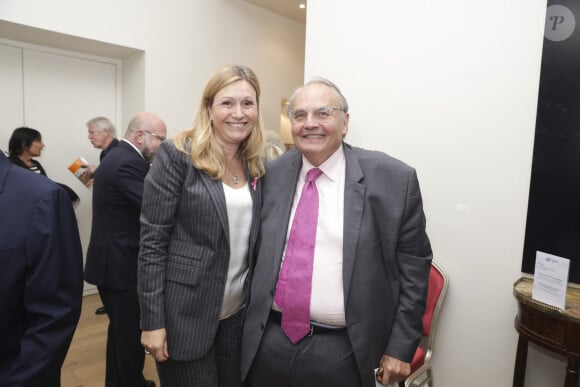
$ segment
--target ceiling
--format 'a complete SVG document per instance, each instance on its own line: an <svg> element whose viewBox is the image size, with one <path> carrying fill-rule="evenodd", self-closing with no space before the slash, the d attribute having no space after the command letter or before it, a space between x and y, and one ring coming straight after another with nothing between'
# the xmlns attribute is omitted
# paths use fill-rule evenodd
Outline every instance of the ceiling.
<svg viewBox="0 0 580 387"><path fill-rule="evenodd" d="M300 9L299 6L300 3L307 4L307 0L244 0L246 1L260 7L275 13L294 20L305 24L306 18L306 9Z"/></svg>

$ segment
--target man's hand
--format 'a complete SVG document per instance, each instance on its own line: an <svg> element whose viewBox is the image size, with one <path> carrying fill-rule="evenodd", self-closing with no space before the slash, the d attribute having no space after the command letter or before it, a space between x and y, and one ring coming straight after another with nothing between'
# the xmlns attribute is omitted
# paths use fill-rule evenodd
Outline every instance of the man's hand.
<svg viewBox="0 0 580 387"><path fill-rule="evenodd" d="M141 337L141 342L146 352L150 353L154 357L157 362L162 362L168 359L169 355L167 350L166 329L164 328L150 331L143 331Z"/></svg>
<svg viewBox="0 0 580 387"><path fill-rule="evenodd" d="M93 177L95 173L97 166L92 164L85 164L85 167L88 173L89 177Z"/></svg>
<svg viewBox="0 0 580 387"><path fill-rule="evenodd" d="M406 363L399 360L395 358L385 355L383 355L381 360L379 369L376 376L377 381L382 384L387 385L391 383L398 383L406 379L410 375L411 371L411 367L410 363Z"/></svg>

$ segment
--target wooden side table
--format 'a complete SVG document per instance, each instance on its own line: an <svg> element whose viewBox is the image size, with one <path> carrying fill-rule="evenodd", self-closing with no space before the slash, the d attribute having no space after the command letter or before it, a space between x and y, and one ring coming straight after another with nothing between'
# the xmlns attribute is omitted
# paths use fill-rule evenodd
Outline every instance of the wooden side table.
<svg viewBox="0 0 580 387"><path fill-rule="evenodd" d="M515 327L519 334L517 349L513 383L514 387L524 387L528 345L528 340L549 350L566 356L567 360L565 387L578 387L578 374L580 363L580 289L568 287L566 299L566 310L564 311L537 301L531 298L533 282L530 278L522 278L515 282L513 292L518 302L518 313L515 319Z"/></svg>

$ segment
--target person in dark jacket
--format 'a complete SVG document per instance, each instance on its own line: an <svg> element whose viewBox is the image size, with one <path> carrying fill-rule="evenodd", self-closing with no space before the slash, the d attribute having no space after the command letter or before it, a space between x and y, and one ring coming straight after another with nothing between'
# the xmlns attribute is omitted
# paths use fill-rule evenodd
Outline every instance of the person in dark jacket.
<svg viewBox="0 0 580 387"><path fill-rule="evenodd" d="M102 162L105 156L115 147L119 144L119 140L116 137L116 129L112 122L107 118L103 116L98 116L91 119L86 123L88 134L88 138L94 148L102 150L99 156L99 162ZM98 166L91 164L86 165L88 173L88 178L91 179L88 185L92 185L92 179ZM105 314L106 310L103 305L95 310L95 314L100 315Z"/></svg>
<svg viewBox="0 0 580 387"><path fill-rule="evenodd" d="M0 353L0 385L4 387L51 387L60 386L60 372L80 316L83 288L83 277L82 273L83 255L75 215L70 201L65 192L54 183L45 177L15 166L0 151L0 245L0 322L0 342L2 346Z"/></svg>
<svg viewBox="0 0 580 387"><path fill-rule="evenodd" d="M139 219L143 192L144 181L154 154L166 135L166 124L152 113L140 113L131 120L123 139L102 161L95 173L93 188L93 213L91 234L85 269L85 278L87 282L96 285L110 321L108 329L106 363L106 387L130 386L135 387L154 386L154 382L145 380L142 374L145 354L141 345L140 315L137 291L137 259L139 251L140 225Z"/></svg>

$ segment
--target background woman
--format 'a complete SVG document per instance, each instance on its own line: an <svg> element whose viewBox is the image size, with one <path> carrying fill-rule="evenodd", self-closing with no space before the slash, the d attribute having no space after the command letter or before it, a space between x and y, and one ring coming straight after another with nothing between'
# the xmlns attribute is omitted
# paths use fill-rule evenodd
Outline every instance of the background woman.
<svg viewBox="0 0 580 387"><path fill-rule="evenodd" d="M30 169L32 171L46 176L46 173L39 161L33 159L33 157L39 157L45 145L43 144L40 132L34 129L26 127L19 127L14 130L9 141L9 158L12 163L21 167Z"/></svg>
<svg viewBox="0 0 580 387"><path fill-rule="evenodd" d="M14 130L9 141L9 158L12 163L21 167L26 168L36 173L47 176L46 171L38 161L32 158L40 156L45 145L42 141L41 133L36 129L25 127L19 127ZM78 196L71 188L66 185L61 183L56 183L66 191L72 203L79 200Z"/></svg>
<svg viewBox="0 0 580 387"><path fill-rule="evenodd" d="M178 134L173 142L167 141L161 145L145 182L141 219L141 238L138 275L143 347L155 358L162 386L241 386L240 365L240 350L242 313L247 301L252 252L258 232L260 201L259 179L265 171L260 156L263 144L263 132L259 109L260 85L253 70L241 65L229 65L218 70L209 80L203 93L193 128Z"/></svg>

